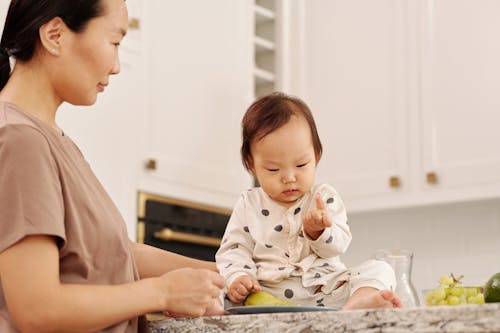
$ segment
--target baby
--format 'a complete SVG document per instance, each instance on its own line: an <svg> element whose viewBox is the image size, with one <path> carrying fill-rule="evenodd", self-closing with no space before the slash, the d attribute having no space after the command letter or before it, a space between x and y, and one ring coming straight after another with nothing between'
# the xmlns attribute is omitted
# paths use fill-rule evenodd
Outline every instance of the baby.
<svg viewBox="0 0 500 333"><path fill-rule="evenodd" d="M322 154L322 147L313 117L307 105L299 99L282 93L273 93L254 102L247 111L242 121L242 145L241 152L244 165L257 179L261 187L254 188L243 192L235 206L216 256L217 267L226 280L227 298L234 303L241 303L251 291L265 290L279 299L290 301L302 306L331 306L346 309L401 307L401 302L394 292L395 282L394 272L386 262L371 260L347 269L338 257L345 252L352 238L347 221L345 207L338 193L328 184L314 184L316 168Z"/></svg>

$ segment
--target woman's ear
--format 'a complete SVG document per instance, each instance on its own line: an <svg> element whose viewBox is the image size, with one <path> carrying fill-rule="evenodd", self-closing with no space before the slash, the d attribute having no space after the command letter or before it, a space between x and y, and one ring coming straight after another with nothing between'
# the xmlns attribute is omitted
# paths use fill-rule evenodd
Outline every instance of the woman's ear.
<svg viewBox="0 0 500 333"><path fill-rule="evenodd" d="M66 28L64 21L59 17L55 17L40 27L39 31L39 35L41 43L41 47L51 54L56 56L60 54L61 48L61 43L63 34Z"/></svg>

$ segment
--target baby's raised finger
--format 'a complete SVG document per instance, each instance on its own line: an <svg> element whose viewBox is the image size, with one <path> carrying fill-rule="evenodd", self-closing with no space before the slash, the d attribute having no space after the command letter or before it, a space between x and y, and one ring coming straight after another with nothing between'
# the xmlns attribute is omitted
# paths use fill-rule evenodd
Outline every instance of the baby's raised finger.
<svg viewBox="0 0 500 333"><path fill-rule="evenodd" d="M325 210L326 208L326 206L319 193L318 195L317 193L316 198L316 206L318 209Z"/></svg>

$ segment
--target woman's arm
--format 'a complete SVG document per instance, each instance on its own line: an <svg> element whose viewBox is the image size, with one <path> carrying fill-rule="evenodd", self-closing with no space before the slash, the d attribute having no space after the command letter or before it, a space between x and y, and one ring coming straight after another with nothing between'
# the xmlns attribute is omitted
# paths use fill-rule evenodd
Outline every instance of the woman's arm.
<svg viewBox="0 0 500 333"><path fill-rule="evenodd" d="M207 269L217 272L215 262L204 261L191 258L157 248L144 244L136 243L131 241L131 247L133 251L139 274L141 278L156 277L176 269L190 267L188 268L201 269Z"/></svg>
<svg viewBox="0 0 500 333"><path fill-rule="evenodd" d="M59 277L59 263L58 250L54 238L47 236L29 236L0 253L0 275L8 309L14 320L21 331L52 332L93 332L148 312L163 310L194 316L201 316L217 299L224 284L222 277L212 271L187 268L176 270L158 277L125 284L109 286L105 285L89 285L61 284Z"/></svg>

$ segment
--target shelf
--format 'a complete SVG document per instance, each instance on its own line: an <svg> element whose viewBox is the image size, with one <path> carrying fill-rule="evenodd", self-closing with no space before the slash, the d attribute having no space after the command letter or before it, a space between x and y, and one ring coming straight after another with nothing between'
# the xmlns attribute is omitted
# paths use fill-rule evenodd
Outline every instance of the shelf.
<svg viewBox="0 0 500 333"><path fill-rule="evenodd" d="M254 39L255 51L258 53L266 51L275 51L275 43L271 41L266 39L259 36L254 36Z"/></svg>
<svg viewBox="0 0 500 333"><path fill-rule="evenodd" d="M274 83L275 79L275 77L274 73L258 68L254 68L254 75L257 84L262 83Z"/></svg>
<svg viewBox="0 0 500 333"><path fill-rule="evenodd" d="M259 23L266 21L271 21L275 19L275 13L271 10L256 4L254 7L254 10L256 18L256 22Z"/></svg>
<svg viewBox="0 0 500 333"><path fill-rule="evenodd" d="M279 47L276 36L276 25L279 20L279 15L276 11L276 0L255 0L253 5L254 13L254 28L253 41L254 49L253 47L254 66L253 70L254 86L254 97L258 98L271 93L275 90L277 81L276 72L276 55Z"/></svg>

